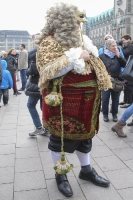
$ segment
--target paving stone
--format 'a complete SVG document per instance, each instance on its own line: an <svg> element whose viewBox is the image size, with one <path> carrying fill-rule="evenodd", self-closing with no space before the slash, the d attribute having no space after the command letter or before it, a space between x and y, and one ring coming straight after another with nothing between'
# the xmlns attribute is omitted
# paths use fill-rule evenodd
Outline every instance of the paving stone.
<svg viewBox="0 0 133 200"><path fill-rule="evenodd" d="M49 179L51 180L46 180L46 182L48 190L50 200L66 199L63 194L61 194L58 190L57 186L56 181L55 179ZM77 199L77 197L80 197L81 200L83 196L84 199L84 196L80 187L79 186L79 185L76 180L75 177L69 177L69 182L71 185L73 192L73 198ZM52 191L51 193L51 189L52 187Z"/></svg>
<svg viewBox="0 0 133 200"><path fill-rule="evenodd" d="M121 140L124 140L122 141L129 143L127 142L132 142L133 140L133 133L129 130L126 128L123 129L124 133L128 134L127 135L127 138L121 138Z"/></svg>
<svg viewBox="0 0 133 200"><path fill-rule="evenodd" d="M28 172L37 171L41 171L42 169L41 161L40 158L28 158L24 159L16 159L15 168L15 172Z"/></svg>
<svg viewBox="0 0 133 200"><path fill-rule="evenodd" d="M3 168L0 168L0 184L13 183L14 179L14 167L7 167Z"/></svg>
<svg viewBox="0 0 133 200"><path fill-rule="evenodd" d="M1 185L0 186L0 200L13 200L13 184L3 184Z"/></svg>
<svg viewBox="0 0 133 200"><path fill-rule="evenodd" d="M15 152L15 144L9 144L7 145L0 145L0 155L3 154L3 155L10 154L14 154Z"/></svg>
<svg viewBox="0 0 133 200"><path fill-rule="evenodd" d="M92 151L90 153L92 157L101 157L114 155L112 151L106 146L105 145L103 146L95 146L94 148L92 144Z"/></svg>
<svg viewBox="0 0 133 200"><path fill-rule="evenodd" d="M51 164L52 165L53 164L52 159L50 155L50 150L49 152L45 152L44 154L44 152L40 152L40 155L42 162L43 165L47 165Z"/></svg>
<svg viewBox="0 0 133 200"><path fill-rule="evenodd" d="M49 140L49 138L50 137L46 136L41 135L43 136L39 135L37 137L37 141L38 143L43 142L47 142L48 144ZM47 146L48 146L48 145L47 144Z"/></svg>
<svg viewBox="0 0 133 200"><path fill-rule="evenodd" d="M39 142L38 145L39 151L42 152L43 151L44 152L49 151L48 146L48 142ZM42 137L43 137L43 136L42 135Z"/></svg>
<svg viewBox="0 0 133 200"><path fill-rule="evenodd" d="M129 160L133 159L133 150L130 146L129 148L125 148L112 150L121 160L126 161L124 160Z"/></svg>
<svg viewBox="0 0 133 200"><path fill-rule="evenodd" d="M98 138L100 138L104 143L104 140L106 144L107 141L105 140L109 140L118 138L118 136L111 131L107 131L109 132L100 132L97 134Z"/></svg>
<svg viewBox="0 0 133 200"><path fill-rule="evenodd" d="M102 124L110 130L111 130L111 127L115 124L112 120L112 116L110 114L109 117L109 122L104 122L102 118L101 122Z"/></svg>
<svg viewBox="0 0 133 200"><path fill-rule="evenodd" d="M130 169L126 168L127 169L121 169L113 171L104 172L110 181L116 189L124 189L129 187L133 187L133 173Z"/></svg>
<svg viewBox="0 0 133 200"><path fill-rule="evenodd" d="M46 188L46 184L45 184L43 171L38 171L34 172L30 172L20 173L16 173L15 176L14 191L19 191L28 190L37 189L35 190L39 189L43 189Z"/></svg>
<svg viewBox="0 0 133 200"><path fill-rule="evenodd" d="M104 132L109 132L111 130L109 128L104 125L103 126L100 122L99 133L97 134Z"/></svg>
<svg viewBox="0 0 133 200"><path fill-rule="evenodd" d="M17 125L17 123L13 123L15 124L5 124L7 125L3 124L0 126L0 131L1 129L4 130L2 129L7 130L16 129Z"/></svg>
<svg viewBox="0 0 133 200"><path fill-rule="evenodd" d="M19 131L23 131L27 132L27 134L30 132L34 131L34 127L32 123L31 125L25 124L27 125L22 126L24 125L18 126L17 127L18 132Z"/></svg>
<svg viewBox="0 0 133 200"><path fill-rule="evenodd" d="M11 117L7 116L9 117L5 117L5 115L2 121L3 124L8 124L6 123L11 124L17 124L17 116L12 115Z"/></svg>
<svg viewBox="0 0 133 200"><path fill-rule="evenodd" d="M39 152L37 147L27 147L25 148L16 148L16 158L32 158L39 157Z"/></svg>
<svg viewBox="0 0 133 200"><path fill-rule="evenodd" d="M129 145L120 139L118 138L114 138L116 139L111 139L107 141L106 140L106 145L111 149L119 149L129 147Z"/></svg>
<svg viewBox="0 0 133 200"><path fill-rule="evenodd" d="M133 186L132 188L128 188L120 190L118 190L118 192L121 196L123 200L133 200Z"/></svg>
<svg viewBox="0 0 133 200"><path fill-rule="evenodd" d="M128 160L123 162L126 164L133 172L133 160Z"/></svg>
<svg viewBox="0 0 133 200"><path fill-rule="evenodd" d="M25 125L29 125L33 127L34 127L32 120L28 119L29 120L25 120ZM23 120L18 120L18 126L22 126L24 122Z"/></svg>
<svg viewBox="0 0 133 200"><path fill-rule="evenodd" d="M126 168L127 166L124 164L123 163L117 156L110 156L106 157L94 158L96 163L99 165L103 172L104 171L108 171L113 170Z"/></svg>
<svg viewBox="0 0 133 200"><path fill-rule="evenodd" d="M6 137L0 137L0 144L15 144L16 142L16 136L10 136Z"/></svg>
<svg viewBox="0 0 133 200"><path fill-rule="evenodd" d="M9 104L8 109L9 112L14 111L18 111L18 106L16 107L17 106L13 106Z"/></svg>
<svg viewBox="0 0 133 200"><path fill-rule="evenodd" d="M0 168L3 167L10 167L14 166L15 158L15 154L12 154L8 155L0 155Z"/></svg>
<svg viewBox="0 0 133 200"><path fill-rule="evenodd" d="M6 114L7 116L12 115L10 116L14 115L18 115L18 110L12 111L8 111L7 109Z"/></svg>
<svg viewBox="0 0 133 200"><path fill-rule="evenodd" d="M20 109L19 107L19 114L18 112L19 116L30 116L30 115L27 109L21 109L23 108Z"/></svg>
<svg viewBox="0 0 133 200"><path fill-rule="evenodd" d="M96 136L93 138L93 147L97 146L101 146L104 145L104 144L101 139Z"/></svg>
<svg viewBox="0 0 133 200"><path fill-rule="evenodd" d="M33 190L27 191L15 192L14 195L14 200L49 200L48 194L46 189L41 189L39 190Z"/></svg>
<svg viewBox="0 0 133 200"><path fill-rule="evenodd" d="M19 137L17 138L16 147L36 147L37 146L37 142L36 137L32 137L26 136L28 137L22 138Z"/></svg>
<svg viewBox="0 0 133 200"><path fill-rule="evenodd" d="M128 145L133 148L133 141L129 141L131 142L127 142Z"/></svg>
<svg viewBox="0 0 133 200"><path fill-rule="evenodd" d="M32 125L34 128L33 122L31 118L28 117L30 116L19 116L18 119L18 126L22 126L25 121L25 125Z"/></svg>
<svg viewBox="0 0 133 200"><path fill-rule="evenodd" d="M99 187L92 184L81 184L80 186L84 194L86 199L88 200L92 199L90 200L114 200L112 199L117 200L122 200L122 199L118 193L112 186L111 184L109 188L107 188Z"/></svg>
<svg viewBox="0 0 133 200"><path fill-rule="evenodd" d="M0 130L0 137L5 137L12 136L16 136L16 129L12 129L10 130L6 129L8 130L3 129L5 130Z"/></svg>

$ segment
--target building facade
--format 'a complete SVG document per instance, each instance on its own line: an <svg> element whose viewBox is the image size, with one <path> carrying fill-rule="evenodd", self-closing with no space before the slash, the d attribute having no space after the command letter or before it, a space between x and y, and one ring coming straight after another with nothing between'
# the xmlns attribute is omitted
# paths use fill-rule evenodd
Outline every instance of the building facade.
<svg viewBox="0 0 133 200"><path fill-rule="evenodd" d="M10 50L8 49L15 48L16 50L20 50L19 49L20 44L25 44L27 50L31 50L33 47L33 36L31 36L28 32L28 31L11 30L0 30L0 51L4 50L5 51Z"/></svg>
<svg viewBox="0 0 133 200"><path fill-rule="evenodd" d="M104 36L107 34L111 34L114 38L115 40L119 40L123 34L129 34L132 38L133 40L133 0L114 0L114 8L111 9L104 12L97 16L93 17L87 17L88 21L86 25L84 25L83 30L83 32L89 36L89 37L98 48L100 48L104 43Z"/></svg>

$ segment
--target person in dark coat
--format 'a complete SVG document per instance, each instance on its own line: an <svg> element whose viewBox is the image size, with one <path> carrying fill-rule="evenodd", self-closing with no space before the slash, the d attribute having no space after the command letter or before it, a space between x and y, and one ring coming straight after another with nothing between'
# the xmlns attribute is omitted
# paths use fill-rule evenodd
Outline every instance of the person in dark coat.
<svg viewBox="0 0 133 200"><path fill-rule="evenodd" d="M123 101L119 103L121 109L122 108L126 108L130 106L132 104L133 100L132 89L133 91L133 84L128 81L125 80L124 92L124 96ZM124 56L126 60L127 61L129 57L129 55L132 55L133 53L133 41L132 43L131 38L129 34L126 34L121 37L121 41L119 41L119 43L122 47L122 49Z"/></svg>
<svg viewBox="0 0 133 200"><path fill-rule="evenodd" d="M16 50L14 50L14 54L11 55L15 58L16 62L15 63L16 70L17 68L16 74L16 78L17 80L15 81L19 81L20 80L20 76L18 68L18 61L19 53L16 52Z"/></svg>
<svg viewBox="0 0 133 200"><path fill-rule="evenodd" d="M133 83L132 83L128 81L126 81L124 91L124 98L122 103L121 101L121 106L119 107L124 108L126 108L130 106L133 102L133 93L132 95L133 89ZM123 52L126 59L127 61L129 57L131 55L133 55L133 41L131 40L131 36L128 34L126 34L122 36L121 39L121 43ZM129 126L133 126L133 118L132 121L127 124Z"/></svg>
<svg viewBox="0 0 133 200"><path fill-rule="evenodd" d="M14 56L15 54L16 56L16 50L13 48L9 50L6 57L3 59L6 60L7 64L7 69L11 74L13 82L13 89L14 93L12 94L16 95L20 95L22 93L18 92L18 91L16 83L16 73L17 69L16 65L17 67L17 62Z"/></svg>
<svg viewBox="0 0 133 200"><path fill-rule="evenodd" d="M25 93L28 97L29 96L27 104L28 109L31 116L34 124L36 128L33 132L29 133L30 136L42 135L46 135L47 134L45 129L42 126L42 124L39 115L37 111L36 106L39 100L40 100L40 107L42 110L42 97L40 93L40 91L38 87L39 77L39 73L36 66L36 54L37 48L32 49L34 50L29 51L28 56L28 64L27 75L29 78L29 80L26 85Z"/></svg>
<svg viewBox="0 0 133 200"><path fill-rule="evenodd" d="M106 48L103 54L99 55L100 59L102 60L105 65L107 70L111 77L119 79L120 72L121 70L121 66L125 66L126 62L126 60L120 56L120 53L118 49L117 48L116 42L114 39L110 39L105 42ZM115 92L114 90L110 89L106 91L103 90L102 93L102 104L103 118L105 122L108 122L109 120L108 116L108 112L109 100L111 94L112 102L112 111L113 121L116 122L117 122L118 119L117 118L118 109L119 101L119 92Z"/></svg>

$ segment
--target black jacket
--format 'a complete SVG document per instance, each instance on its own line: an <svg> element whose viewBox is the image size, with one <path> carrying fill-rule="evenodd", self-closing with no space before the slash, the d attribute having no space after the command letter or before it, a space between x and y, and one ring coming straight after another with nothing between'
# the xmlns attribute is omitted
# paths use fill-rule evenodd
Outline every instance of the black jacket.
<svg viewBox="0 0 133 200"><path fill-rule="evenodd" d="M123 66L123 68L126 64L126 60L124 58L120 57L118 58L116 55L114 58L110 58L110 57L104 54L102 54L98 56L100 57L100 58L103 62L107 70L111 77L120 79L119 76L121 71L120 70L121 66Z"/></svg>
<svg viewBox="0 0 133 200"><path fill-rule="evenodd" d="M39 73L36 66L36 53L37 49L32 49L34 50L29 51L28 55L28 59L29 67L27 70L27 76L29 76L29 82L28 82L26 87L27 91L26 91L28 96L35 95L35 96L38 95L36 96L40 95L40 91L38 87L39 78L39 76L40 78Z"/></svg>
<svg viewBox="0 0 133 200"><path fill-rule="evenodd" d="M126 60L128 60L129 55L133 55L133 43L131 43L127 46L122 48L122 50Z"/></svg>
<svg viewBox="0 0 133 200"><path fill-rule="evenodd" d="M6 60L7 64L7 70L12 74L14 74L17 69L16 66L16 62L15 58L11 55L9 55L5 58L3 59Z"/></svg>
<svg viewBox="0 0 133 200"><path fill-rule="evenodd" d="M15 60L15 68L18 69L18 60L19 54L18 53L15 55L11 54L12 58L13 56Z"/></svg>
<svg viewBox="0 0 133 200"><path fill-rule="evenodd" d="M32 50L28 52L28 67L30 67L30 65L32 62L36 62L36 56L37 48L36 48L32 49Z"/></svg>

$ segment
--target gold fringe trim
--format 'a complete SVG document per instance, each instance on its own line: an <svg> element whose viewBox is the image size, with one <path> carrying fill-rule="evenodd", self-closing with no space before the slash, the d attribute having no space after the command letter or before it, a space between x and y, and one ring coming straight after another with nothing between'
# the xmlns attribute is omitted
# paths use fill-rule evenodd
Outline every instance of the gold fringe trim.
<svg viewBox="0 0 133 200"><path fill-rule="evenodd" d="M110 75L108 73L104 64L100 58L98 57L96 57L92 55L90 57L89 63L90 62L92 69L95 71L97 79L98 89L101 90L107 90L112 88L112 84Z"/></svg>
<svg viewBox="0 0 133 200"><path fill-rule="evenodd" d="M111 78L108 73L104 64L100 58L99 57L95 57L95 56L91 54L90 57L90 58L85 67L85 69L81 74L83 75L90 74L92 70L94 70L96 74L98 87L99 90L107 90L113 87L112 86ZM73 73L75 73L77 72L73 70Z"/></svg>
<svg viewBox="0 0 133 200"><path fill-rule="evenodd" d="M49 80L55 76L57 74L64 68L65 68L65 67L70 65L69 58L65 55L61 56L61 57L56 59L55 61L48 63L40 68L40 72L39 70L40 76L39 83L39 87L41 91L48 86Z"/></svg>

